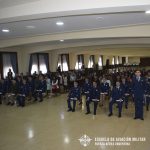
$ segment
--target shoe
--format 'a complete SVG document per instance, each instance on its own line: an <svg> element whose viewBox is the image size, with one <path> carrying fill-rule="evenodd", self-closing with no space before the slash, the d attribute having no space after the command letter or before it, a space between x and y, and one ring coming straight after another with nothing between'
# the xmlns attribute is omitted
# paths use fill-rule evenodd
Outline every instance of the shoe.
<svg viewBox="0 0 150 150"><path fill-rule="evenodd" d="M139 118L142 120L144 120L144 118Z"/></svg>
<svg viewBox="0 0 150 150"><path fill-rule="evenodd" d="M109 113L108 116L109 117L113 115L112 113Z"/></svg>
<svg viewBox="0 0 150 150"><path fill-rule="evenodd" d="M134 119L139 119L136 117L134 117Z"/></svg>
<svg viewBox="0 0 150 150"><path fill-rule="evenodd" d="M121 118L121 114L117 116L119 117L117 118Z"/></svg>
<svg viewBox="0 0 150 150"><path fill-rule="evenodd" d="M72 112L75 112L75 109L73 109Z"/></svg>
<svg viewBox="0 0 150 150"><path fill-rule="evenodd" d="M71 109L66 110L69 112L73 110Z"/></svg>
<svg viewBox="0 0 150 150"><path fill-rule="evenodd" d="M38 102L42 102L43 100L42 99Z"/></svg>
<svg viewBox="0 0 150 150"><path fill-rule="evenodd" d="M86 115L91 114L91 112L87 112L85 113Z"/></svg>

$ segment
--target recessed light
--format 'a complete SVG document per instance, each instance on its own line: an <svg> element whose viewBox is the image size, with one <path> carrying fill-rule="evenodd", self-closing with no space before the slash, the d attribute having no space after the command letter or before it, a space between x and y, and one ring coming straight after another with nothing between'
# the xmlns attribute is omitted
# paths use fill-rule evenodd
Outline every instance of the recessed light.
<svg viewBox="0 0 150 150"><path fill-rule="evenodd" d="M34 29L36 27L34 26L26 26L27 29Z"/></svg>
<svg viewBox="0 0 150 150"><path fill-rule="evenodd" d="M150 14L150 10L149 10L144 13L149 14Z"/></svg>
<svg viewBox="0 0 150 150"><path fill-rule="evenodd" d="M56 22L56 25L61 26L65 25L64 24L64 23L65 22L60 21Z"/></svg>
<svg viewBox="0 0 150 150"><path fill-rule="evenodd" d="M105 19L102 17L97 17L98 21L99 20Z"/></svg>
<svg viewBox="0 0 150 150"><path fill-rule="evenodd" d="M60 42L64 42L64 40L60 40Z"/></svg>
<svg viewBox="0 0 150 150"><path fill-rule="evenodd" d="M11 31L8 29L2 29L2 32L7 33Z"/></svg>

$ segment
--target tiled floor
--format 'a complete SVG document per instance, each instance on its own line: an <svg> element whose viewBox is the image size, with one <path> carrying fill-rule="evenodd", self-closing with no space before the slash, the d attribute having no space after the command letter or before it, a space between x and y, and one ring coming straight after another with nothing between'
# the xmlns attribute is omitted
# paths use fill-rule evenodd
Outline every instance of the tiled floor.
<svg viewBox="0 0 150 150"><path fill-rule="evenodd" d="M107 117L108 111L108 104L106 104L102 107L98 107L98 111L95 117L91 114L89 115L85 115L85 107L77 106L76 112L67 112L66 97L65 93L63 95L56 97L48 99L41 103L29 104L26 107L22 108L0 105L0 150L127 150L150 150L150 113L145 111L145 121L137 120L133 120L134 112L134 107L132 103L129 104L129 109L127 110L123 109L123 114L122 118L117 118L117 111L115 106L114 116L110 117L111 118ZM131 144L130 146L95 146L95 138L97 137L101 138L106 137L110 138L113 137L127 137L131 138L136 137L145 137L147 141L143 142L127 142ZM85 134L88 135L92 140L90 144L86 147L81 145L78 139Z"/></svg>

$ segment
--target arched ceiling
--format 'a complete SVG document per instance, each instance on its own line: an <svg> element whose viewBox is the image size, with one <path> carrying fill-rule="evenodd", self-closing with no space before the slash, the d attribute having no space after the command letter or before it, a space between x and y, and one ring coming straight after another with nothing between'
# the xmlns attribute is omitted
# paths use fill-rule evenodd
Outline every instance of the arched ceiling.
<svg viewBox="0 0 150 150"><path fill-rule="evenodd" d="M150 14L146 14L145 11L150 10L150 0L128 0L124 1L116 0L75 0L77 1L69 0L25 0L27 1L19 0L0 0L0 47L2 49L6 47L11 47L18 46L25 49L32 50L41 47L40 51L41 50L61 49L62 48L81 46L104 46L108 46L117 47L117 45L124 47L124 46L133 47L150 47ZM60 21L64 22L64 26L57 26L55 22ZM8 29L11 31L8 33L3 33L1 30L3 29ZM64 40L64 42L60 42L59 40Z"/></svg>

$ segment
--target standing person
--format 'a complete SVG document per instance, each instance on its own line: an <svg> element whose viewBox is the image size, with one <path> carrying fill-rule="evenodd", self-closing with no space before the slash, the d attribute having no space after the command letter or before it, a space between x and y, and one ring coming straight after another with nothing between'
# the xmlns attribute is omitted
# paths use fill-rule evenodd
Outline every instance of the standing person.
<svg viewBox="0 0 150 150"><path fill-rule="evenodd" d="M59 90L58 79L54 76L52 80L52 93L55 97L56 96Z"/></svg>
<svg viewBox="0 0 150 150"><path fill-rule="evenodd" d="M144 100L145 86L145 82L143 78L142 79L140 70L136 70L135 73L135 77L133 77L132 85L132 89L134 98L135 106L135 115L134 119L139 119L144 120L143 115L143 106Z"/></svg>
<svg viewBox="0 0 150 150"><path fill-rule="evenodd" d="M118 111L119 111L118 115L119 119L121 117L122 107L124 96L124 91L122 87L120 85L120 81L119 83L117 80L116 85L117 86L113 87L110 99L109 106L109 116L108 114L109 117L113 115L113 111L112 108L115 103L119 104L118 105Z"/></svg>
<svg viewBox="0 0 150 150"><path fill-rule="evenodd" d="M8 79L12 80L13 76L13 74L10 68L9 69L9 70L7 74Z"/></svg>
<svg viewBox="0 0 150 150"><path fill-rule="evenodd" d="M78 82L75 81L74 83L74 87L72 87L68 95L68 101L67 99L68 107L68 113L70 111L75 112L76 102L78 100L80 100L80 89L78 85ZM71 105L71 100L73 103L73 108Z"/></svg>
<svg viewBox="0 0 150 150"><path fill-rule="evenodd" d="M2 104L2 96L4 93L4 81L0 79L0 104Z"/></svg>

